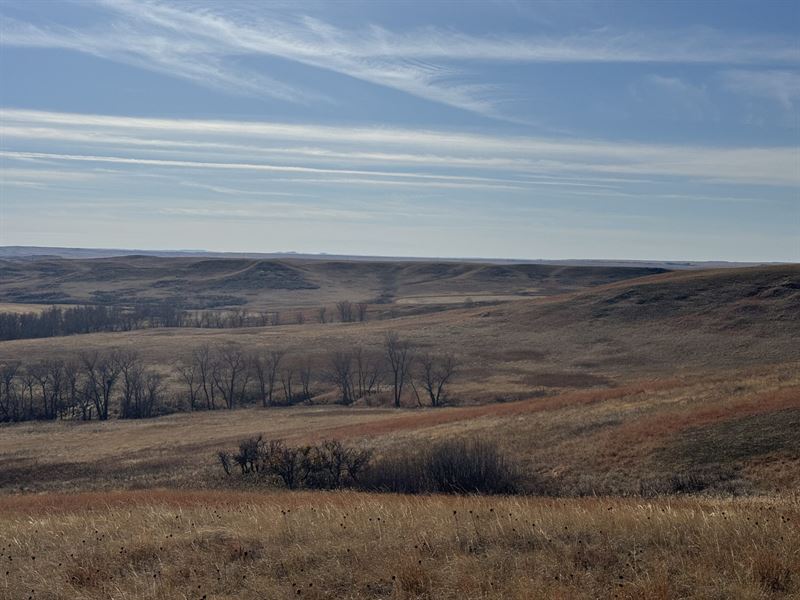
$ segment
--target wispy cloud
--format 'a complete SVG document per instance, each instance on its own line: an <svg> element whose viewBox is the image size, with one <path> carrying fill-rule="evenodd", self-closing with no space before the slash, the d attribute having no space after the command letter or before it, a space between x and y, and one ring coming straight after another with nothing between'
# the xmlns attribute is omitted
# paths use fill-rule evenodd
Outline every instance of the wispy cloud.
<svg viewBox="0 0 800 600"><path fill-rule="evenodd" d="M14 135L4 136L4 156L22 160L71 161L162 167L249 171L299 176L328 176L476 186L530 186L533 179L605 187L650 177L678 177L712 181L745 182L775 185L797 185L800 181L796 146L732 147L633 143L586 139L557 139L507 135L480 135L446 131L388 128L354 128L262 122L136 118L0 109L0 123ZM53 130L66 151L52 151ZM116 138L138 141L123 148L112 143ZM274 160L258 162L258 149L263 149ZM159 143L157 154L143 146L144 141ZM186 147L195 146L191 156L186 156ZM243 145L248 151L230 151ZM240 155L249 155L249 160L237 160Z"/></svg>
<svg viewBox="0 0 800 600"><path fill-rule="evenodd" d="M729 36L705 27L676 31L640 31L622 32L600 29L559 36L470 35L462 32L431 27L396 32L377 25L359 29L345 29L311 16L287 16L240 4L233 7L225 3L185 3L178 6L153 1L107 0L99 4L106 10L107 22L101 27L78 29L62 26L39 27L7 18L2 21L2 43L8 45L70 49L240 93L270 96L292 102L306 102L327 98L320 92L280 80L273 75L242 66L238 57L254 56L278 58L329 71L453 107L493 117L503 117L497 100L505 93L491 82L480 80L471 66L478 62L523 63L703 63L728 65L799 64L800 52L794 39L777 36Z"/></svg>
<svg viewBox="0 0 800 600"><path fill-rule="evenodd" d="M735 92L759 98L766 98L776 102L787 110L793 110L795 104L800 98L800 72L784 70L768 70L760 71L736 69L723 71L721 75L724 86Z"/></svg>

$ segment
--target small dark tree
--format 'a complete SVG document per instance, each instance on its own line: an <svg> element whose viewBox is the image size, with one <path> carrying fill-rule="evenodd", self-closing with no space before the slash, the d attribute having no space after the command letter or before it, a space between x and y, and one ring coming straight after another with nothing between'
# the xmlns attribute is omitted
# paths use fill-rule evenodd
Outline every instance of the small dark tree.
<svg viewBox="0 0 800 600"><path fill-rule="evenodd" d="M419 363L418 378L430 401L432 407L439 407L446 398L446 394L447 386L457 370L457 362L455 358L452 354L447 354L443 357L437 358L429 354L425 354L419 357Z"/></svg>
<svg viewBox="0 0 800 600"><path fill-rule="evenodd" d="M363 302L356 305L356 314L358 321L363 322L367 320L367 314L368 304Z"/></svg>
<svg viewBox="0 0 800 600"><path fill-rule="evenodd" d="M312 366L310 361L306 360L300 368L299 373L300 382L302 387L303 400L307 401L311 401L311 393L310 388L312 377Z"/></svg>
<svg viewBox="0 0 800 600"><path fill-rule="evenodd" d="M187 395L190 411L196 410L198 397L202 388L202 383L199 376L197 364L193 362L189 363L180 363L175 367L185 385L187 390Z"/></svg>
<svg viewBox="0 0 800 600"><path fill-rule="evenodd" d="M202 391L206 401L206 409L211 410L216 409L215 396L216 389L214 384L215 374L218 369L216 358L209 345L205 344L195 350L192 356L192 361L197 373Z"/></svg>
<svg viewBox="0 0 800 600"><path fill-rule="evenodd" d="M219 366L214 375L214 383L221 394L229 409L235 408L236 403L243 400L248 379L245 357L240 347L234 344L228 344L219 350Z"/></svg>
<svg viewBox="0 0 800 600"><path fill-rule="evenodd" d="M346 323L352 322L354 320L353 313L353 304L348 300L342 300L344 301L337 302L336 305L337 310L340 321Z"/></svg>
<svg viewBox="0 0 800 600"><path fill-rule="evenodd" d="M267 407L273 405L274 391L276 386L279 370L285 354L283 350L272 350L265 354L256 353L251 358L250 362L257 384L263 407Z"/></svg>
<svg viewBox="0 0 800 600"><path fill-rule="evenodd" d="M393 399L395 407L400 407L403 389L409 375L409 371L413 357L413 352L409 342L401 339L396 332L388 332L385 337L384 344L385 354L391 377L391 381L393 394Z"/></svg>
<svg viewBox="0 0 800 600"><path fill-rule="evenodd" d="M357 346L353 352L355 367L355 392L356 398L364 398L376 392L381 374L381 362L378 357L370 356L361 346Z"/></svg>
<svg viewBox="0 0 800 600"><path fill-rule="evenodd" d="M240 442L238 453L233 456L233 460L238 464L243 474L259 472L263 466L264 460L267 453L266 446L262 435L257 437L249 438ZM223 461L223 469L225 465ZM229 469L225 469L227 473Z"/></svg>
<svg viewBox="0 0 800 600"><path fill-rule="evenodd" d="M108 420L111 395L120 374L120 369L115 350L109 353L90 352L81 354L81 359L87 379L87 390L95 407L99 420Z"/></svg>
<svg viewBox="0 0 800 600"><path fill-rule="evenodd" d="M329 361L329 375L331 380L339 390L341 403L346 404L351 404L354 400L353 369L353 358L351 353L340 351L331 353Z"/></svg>
<svg viewBox="0 0 800 600"><path fill-rule="evenodd" d="M0 421L15 421L19 419L21 410L20 401L20 395L17 384L18 376L20 365L18 362L7 362L0 364Z"/></svg>
<svg viewBox="0 0 800 600"><path fill-rule="evenodd" d="M280 478L288 489L294 489L303 483L304 477L304 468L307 463L308 455L310 448L295 448L289 447L281 442L271 442L269 450L270 470Z"/></svg>
<svg viewBox="0 0 800 600"><path fill-rule="evenodd" d="M283 388L285 401L288 404L292 404L294 396L292 386L295 373L295 369L292 365L288 365L282 372L281 377L281 383Z"/></svg>

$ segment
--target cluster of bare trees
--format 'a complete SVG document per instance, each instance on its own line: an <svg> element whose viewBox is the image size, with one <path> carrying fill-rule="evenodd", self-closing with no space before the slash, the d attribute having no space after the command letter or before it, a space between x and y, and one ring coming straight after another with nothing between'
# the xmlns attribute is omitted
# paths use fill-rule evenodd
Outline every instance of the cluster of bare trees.
<svg viewBox="0 0 800 600"><path fill-rule="evenodd" d="M322 306L310 315L305 311L299 310L292 314L287 314L280 311L263 311L249 312L243 309L230 309L223 311L215 310L197 311L186 317L186 325L201 328L236 328L256 326L273 326L289 324L304 324L316 315L316 321L323 324L338 321L346 323L351 322L363 322L367 320L368 304L363 302L355 303L347 299L336 303L332 312L327 306Z"/></svg>
<svg viewBox="0 0 800 600"><path fill-rule="evenodd" d="M336 385L342 403L349 404L361 398L365 398L387 389L391 392L393 405L400 408L407 386L410 386L417 404L421 406L428 401L432 407L441 406L447 397L448 386L457 370L458 364L452 353L439 356L428 353L419 353L409 341L403 339L395 332L390 332L384 337L382 353L369 355L361 346L347 351L336 351L329 356L328 378Z"/></svg>
<svg viewBox="0 0 800 600"><path fill-rule="evenodd" d="M76 360L47 360L23 367L17 362L0 363L0 421L73 419L88 420L94 419L107 420L118 401L119 418L145 418L154 416L163 410L165 403L165 392L162 375L145 365L137 352L112 350L107 352L88 352L80 354Z"/></svg>
<svg viewBox="0 0 800 600"><path fill-rule="evenodd" d="M267 407L311 401L321 386L335 390L336 401L348 405L362 399L368 402L379 393L386 393L395 407L401 407L405 398L413 397L418 405L440 406L446 399L450 383L459 366L452 354L436 355L421 352L393 331L386 335L380 348L371 350L359 345L317 356L313 362L309 356L293 356L281 349L246 350L238 344L204 345L194 349L187 358L176 363L170 377L184 392L178 397L167 394L168 382L160 372L146 365L141 355L135 351L115 349L103 352L84 352L70 360L48 360L23 367L17 362L0 363L0 421L71 419L106 420L113 414L123 418L146 418L181 408L192 411L226 409L255 404Z"/></svg>
<svg viewBox="0 0 800 600"><path fill-rule="evenodd" d="M275 326L285 324L305 324L308 315L302 310L288 316L278 311L262 311L250 312L240 308L221 310L186 310L173 302L165 301L124 306L111 306L95 305L64 308L53 306L39 313L0 313L0 341L5 340L50 337L86 333L124 331L147 328L168 327L232 328ZM362 302L356 303L347 300L336 303L334 312L325 307L317 309L316 316L319 323L335 322L337 316L340 322L362 322L367 320L368 304Z"/></svg>
<svg viewBox="0 0 800 600"><path fill-rule="evenodd" d="M237 344L226 344L216 347L204 345L194 350L189 360L178 364L177 369L185 388L190 410L226 408L231 409L250 402L254 399L265 408L277 404L279 395L283 405L311 398L311 364L285 361L286 352L279 350L246 352Z"/></svg>
<svg viewBox="0 0 800 600"><path fill-rule="evenodd" d="M362 322L367 320L367 313L368 305L365 303L354 303L348 300L344 300L336 303L336 310L340 321L345 323L354 322Z"/></svg>
<svg viewBox="0 0 800 600"><path fill-rule="evenodd" d="M176 327L184 325L185 313L172 304L164 303L135 305L124 309L118 306L78 306L66 308L51 307L39 313L0 313L0 340L38 338L87 333L113 331L127 331L148 327Z"/></svg>

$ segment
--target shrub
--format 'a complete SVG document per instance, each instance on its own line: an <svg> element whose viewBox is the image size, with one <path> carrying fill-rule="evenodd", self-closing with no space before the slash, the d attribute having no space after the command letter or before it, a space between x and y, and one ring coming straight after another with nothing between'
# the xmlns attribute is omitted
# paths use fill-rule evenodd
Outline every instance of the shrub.
<svg viewBox="0 0 800 600"><path fill-rule="evenodd" d="M359 474L368 463L371 457L371 451L347 447L338 441L328 440L315 447L310 448L307 456L305 485L312 488L331 489L336 489L357 483Z"/></svg>
<svg viewBox="0 0 800 600"><path fill-rule="evenodd" d="M465 440L460 439L442 442L415 452L405 452L386 456L368 468L361 485L366 489L404 493L442 493L459 494L470 493L493 494L511 494L520 490L518 473L500 452L495 443L480 439Z"/></svg>
<svg viewBox="0 0 800 600"><path fill-rule="evenodd" d="M239 445L239 452L233 456L233 460L239 465L243 474L250 473L257 473L263 467L267 457L266 446L262 436L251 438L241 441Z"/></svg>
<svg viewBox="0 0 800 600"><path fill-rule="evenodd" d="M280 441L266 442L261 435L240 441L238 452L233 454L223 451L217 452L217 458L225 473L230 476L234 462L239 465L242 476L255 476L282 483L287 488L338 489L348 487L357 487L364 490L406 493L491 494L508 494L521 492L520 480L516 471L492 442L480 439L444 441L421 449L401 451L372 462L372 451L347 446L336 440L327 440L315 446L290 447Z"/></svg>
<svg viewBox="0 0 800 600"><path fill-rule="evenodd" d="M233 463L238 464L243 476L258 476L271 480L278 480L289 489L304 487L320 489L337 489L357 484L361 472L370 461L371 451L349 447L338 441L324 441L316 446L291 447L280 441L265 441L261 435L243 440L239 444L238 452L233 454L223 451L217 452L217 458L225 473L230 477Z"/></svg>

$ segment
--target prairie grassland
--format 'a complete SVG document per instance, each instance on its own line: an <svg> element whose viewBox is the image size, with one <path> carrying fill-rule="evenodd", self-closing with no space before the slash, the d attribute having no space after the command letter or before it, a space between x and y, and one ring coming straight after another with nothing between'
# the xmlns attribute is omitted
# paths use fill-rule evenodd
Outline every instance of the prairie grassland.
<svg viewBox="0 0 800 600"><path fill-rule="evenodd" d="M336 439L374 449L378 455L456 437L480 437L496 441L502 451L512 458L532 480L546 485L549 492L565 495L639 493L641 485L662 484L675 475L697 475L708 479L708 488L729 493L779 493L800 484L800 364L792 363L765 368L641 381L613 387L574 391L515 402L434 409L401 409L332 406L226 410L175 415L140 421L25 423L0 426L0 490L8 492L132 488L159 486L189 488L229 486L215 460L215 450L233 448L240 439L263 433L267 439L280 439L290 444L314 443L324 439Z"/></svg>
<svg viewBox="0 0 800 600"><path fill-rule="evenodd" d="M20 423L0 426L0 599L42 599L409 598L800 598L800 364L797 266L704 274L665 274L561 296L363 323L309 324L235 330L153 330L0 343L0 360L34 360L117 346L139 350L149 363L165 371L199 344L237 342L249 350L283 348L296 357L311 358L320 374L329 351L358 345L377 353L386 331L397 331L423 352L455 351L462 366L451 393L460 405L434 409L381 407L321 405L176 414L142 421ZM288 492L248 478L224 475L214 455L246 437L260 434L295 446L331 438L374 450L377 457L458 437L490 439L521 469L534 497L409 496L340 492ZM429 273L431 285L413 294L441 293Z"/></svg>
<svg viewBox="0 0 800 600"><path fill-rule="evenodd" d="M368 495L348 492L281 492L271 493L150 491L0 498L0 529L4 532L0 556L0 596L5 599L122 599L391 598L627 598L631 599L712 598L788 598L800 593L800 501L796 498L738 500L706 499L660 499L652 501L601 497L563 500L527 498Z"/></svg>

